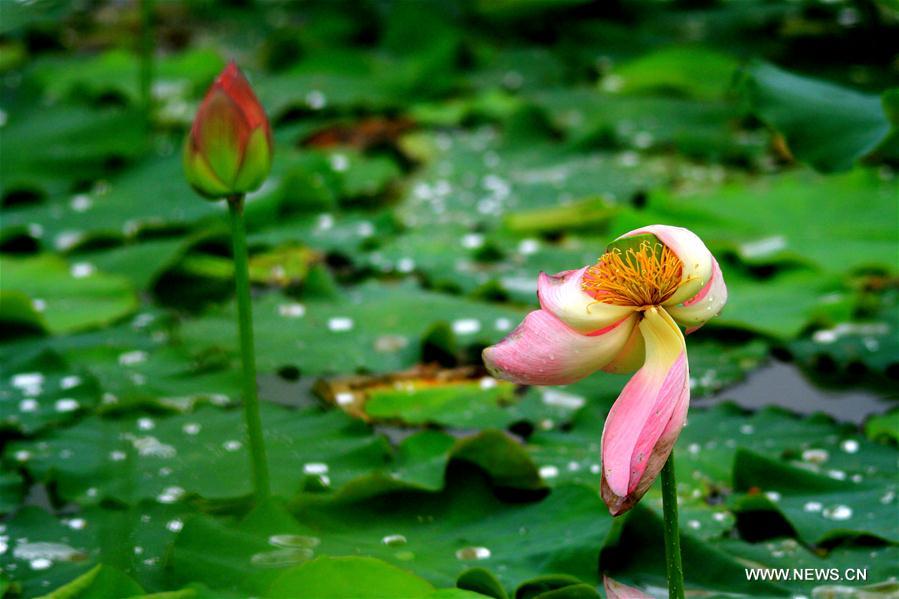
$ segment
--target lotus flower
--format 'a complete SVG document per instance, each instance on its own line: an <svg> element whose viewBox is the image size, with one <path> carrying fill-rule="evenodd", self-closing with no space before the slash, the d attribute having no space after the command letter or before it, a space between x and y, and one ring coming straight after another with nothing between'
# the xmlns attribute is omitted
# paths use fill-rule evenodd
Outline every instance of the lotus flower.
<svg viewBox="0 0 899 599"><path fill-rule="evenodd" d="M507 338L483 351L484 362L493 376L522 384L551 385L570 384L598 370L617 373L637 371L624 388L608 414L603 431L601 496L614 516L627 511L644 495L663 467L684 425L689 401L689 374L685 339L680 327L691 333L722 309L728 296L719 265L700 239L688 229L654 224L625 234L611 243L595 265L551 275L539 274L538 293L541 309L531 312Z"/></svg>
<svg viewBox="0 0 899 599"><path fill-rule="evenodd" d="M209 198L215 199L250 192L258 188L269 174L273 152L272 133L263 108L236 64L232 60L211 86L199 108L184 147L183 160L186 177L197 192Z"/></svg>

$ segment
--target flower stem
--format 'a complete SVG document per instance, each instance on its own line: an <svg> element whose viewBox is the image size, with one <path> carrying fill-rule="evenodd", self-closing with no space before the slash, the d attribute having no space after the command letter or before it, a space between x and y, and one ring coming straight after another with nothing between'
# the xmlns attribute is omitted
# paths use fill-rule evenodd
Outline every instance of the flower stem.
<svg viewBox="0 0 899 599"><path fill-rule="evenodd" d="M242 193L228 198L232 235L237 303L243 376L243 400L253 476L255 493L258 501L266 499L270 494L268 466L260 416L256 377L255 355L253 333L246 239L243 212L244 199Z"/></svg>
<svg viewBox="0 0 899 599"><path fill-rule="evenodd" d="M669 592L669 599L684 599L684 586L678 522L678 514L674 454L672 450L661 472L661 477L664 519L664 533L667 577Z"/></svg>

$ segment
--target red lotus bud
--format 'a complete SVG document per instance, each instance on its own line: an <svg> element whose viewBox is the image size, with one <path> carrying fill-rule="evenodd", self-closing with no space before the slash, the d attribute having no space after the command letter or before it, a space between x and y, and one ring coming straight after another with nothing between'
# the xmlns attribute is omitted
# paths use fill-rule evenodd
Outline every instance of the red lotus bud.
<svg viewBox="0 0 899 599"><path fill-rule="evenodd" d="M254 191L262 184L270 171L273 152L271 129L263 108L236 64L232 60L212 84L200 106L185 144L183 157L185 173L188 181L198 193L212 199Z"/></svg>

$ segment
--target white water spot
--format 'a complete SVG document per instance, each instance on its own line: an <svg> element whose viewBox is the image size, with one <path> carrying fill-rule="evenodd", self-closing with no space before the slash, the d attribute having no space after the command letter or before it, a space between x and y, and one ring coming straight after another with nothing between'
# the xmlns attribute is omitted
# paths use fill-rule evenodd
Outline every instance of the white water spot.
<svg viewBox="0 0 899 599"><path fill-rule="evenodd" d="M825 509L822 514L824 517L832 520L841 521L847 520L852 517L853 513L852 509L848 506L844 505L839 505Z"/></svg>
<svg viewBox="0 0 899 599"><path fill-rule="evenodd" d="M76 399L70 398L61 398L54 403L54 409L58 412L64 413L73 411L77 410L81 406Z"/></svg>
<svg viewBox="0 0 899 599"><path fill-rule="evenodd" d="M32 298L32 306L35 311L40 312L45 312L47 305L45 300L40 298Z"/></svg>
<svg viewBox="0 0 899 599"><path fill-rule="evenodd" d="M179 519L174 519L166 522L166 527L169 531L177 533L182 530L183 526L183 521Z"/></svg>
<svg viewBox="0 0 899 599"><path fill-rule="evenodd" d="M501 317L497 318L494 324L496 330L501 331L506 331L512 328L512 322L509 318Z"/></svg>
<svg viewBox="0 0 899 599"><path fill-rule="evenodd" d="M808 449L803 451L801 456L803 461L815 464L819 464L828 460L829 454L827 450L818 448L814 448L812 449Z"/></svg>
<svg viewBox="0 0 899 599"><path fill-rule="evenodd" d="M37 558L32 560L31 560L29 564L32 570L44 570L49 568L53 565L52 561L46 558Z"/></svg>
<svg viewBox="0 0 899 599"><path fill-rule="evenodd" d="M557 477L559 473L558 467L551 465L539 467L539 474L543 479L553 478Z"/></svg>
<svg viewBox="0 0 899 599"><path fill-rule="evenodd" d="M242 446L241 442L237 440L226 440L222 445L225 450L231 452L239 450Z"/></svg>
<svg viewBox="0 0 899 599"><path fill-rule="evenodd" d="M725 512L714 512L712 518L717 522L723 522L727 520L728 514Z"/></svg>
<svg viewBox="0 0 899 599"><path fill-rule="evenodd" d="M540 245L538 240L532 238L528 238L521 241L518 246L518 252L522 255L530 255L535 253L539 251Z"/></svg>
<svg viewBox="0 0 899 599"><path fill-rule="evenodd" d="M39 407L38 401L32 398L20 400L18 408L21 412L29 413L37 411Z"/></svg>
<svg viewBox="0 0 899 599"><path fill-rule="evenodd" d="M484 376L479 381L479 387L484 390L495 388L499 382L495 378L488 376Z"/></svg>
<svg viewBox="0 0 899 599"><path fill-rule="evenodd" d="M137 437L130 435L126 435L125 438L131 441L132 445L139 455L145 457L164 458L166 459L174 457L177 453L175 446L160 442L156 437L151 436L141 437Z"/></svg>
<svg viewBox="0 0 899 599"><path fill-rule="evenodd" d="M396 270L401 273L411 273L415 268L415 261L411 258L407 257L403 257L398 261L396 266Z"/></svg>
<svg viewBox="0 0 899 599"><path fill-rule="evenodd" d="M292 302L279 305L278 310L279 315L286 318L299 318L304 316L306 312L305 306L300 303Z"/></svg>
<svg viewBox="0 0 899 599"><path fill-rule="evenodd" d="M879 342L873 338L887 335L891 332L888 324L883 322L874 322L872 323L841 323L831 329L821 330L815 332L811 338L816 342L822 344L826 344L833 343L842 337L849 335L858 335L868 337L864 342L867 347L875 347L875 351L879 346Z"/></svg>
<svg viewBox="0 0 899 599"><path fill-rule="evenodd" d="M765 495L770 501L775 502L779 502L781 499L781 495L779 492L773 491L768 491L764 493L766 494Z"/></svg>
<svg viewBox="0 0 899 599"><path fill-rule="evenodd" d="M359 222L356 228L356 233L361 237L366 238L370 237L374 234L375 230L374 226L371 222L367 221Z"/></svg>
<svg viewBox="0 0 899 599"><path fill-rule="evenodd" d="M803 509L804 511L812 513L819 512L823 509L823 503L816 501L809 501L804 504Z"/></svg>
<svg viewBox="0 0 899 599"><path fill-rule="evenodd" d="M352 318L348 317L331 317L327 323L328 329L334 332L343 332L352 330L354 326L354 322Z"/></svg>
<svg viewBox="0 0 899 599"><path fill-rule="evenodd" d="M349 159L346 154L340 153L335 153L330 156L330 165L332 169L336 172L343 172L349 169L350 163Z"/></svg>
<svg viewBox="0 0 899 599"><path fill-rule="evenodd" d="M89 277L96 272L95 265L85 262L74 263L70 268L70 273L72 277L77 279Z"/></svg>
<svg viewBox="0 0 899 599"><path fill-rule="evenodd" d="M334 218L331 214L326 213L319 215L316 225L316 229L319 231L327 231L333 228L334 224Z"/></svg>
<svg viewBox="0 0 899 599"><path fill-rule="evenodd" d="M841 448L844 452L852 454L856 453L859 449L859 441L852 439L845 439L841 444Z"/></svg>
<svg viewBox="0 0 899 599"><path fill-rule="evenodd" d="M303 469L303 473L310 475L319 475L328 473L330 467L325 463L320 463L314 462L304 464Z"/></svg>
<svg viewBox="0 0 899 599"><path fill-rule="evenodd" d="M74 530L82 530L86 527L87 523L85 519L81 518L72 518L64 521L64 523L70 528Z"/></svg>
<svg viewBox="0 0 899 599"><path fill-rule="evenodd" d="M171 486L165 488L156 498L159 503L168 504L175 503L185 495L185 491L183 488L176 486Z"/></svg>
<svg viewBox="0 0 899 599"><path fill-rule="evenodd" d="M73 211L81 213L91 209L93 202L89 195L81 193L83 194L77 194L72 197L70 201L70 206Z"/></svg>
<svg viewBox="0 0 899 599"><path fill-rule="evenodd" d="M690 443L687 447L688 452L692 455L696 455L700 452L701 448L700 444L693 442L695 443Z"/></svg>
<svg viewBox="0 0 899 599"><path fill-rule="evenodd" d="M601 468L599 464L594 463L593 465L592 463L589 469L592 475L593 474L598 474L601 472Z"/></svg>
<svg viewBox="0 0 899 599"><path fill-rule="evenodd" d="M747 435L753 434L754 430L754 427L750 424L742 424L739 429L740 433Z"/></svg>
<svg viewBox="0 0 899 599"><path fill-rule="evenodd" d="M374 345L376 351L383 352L385 353L398 351L408 346L409 342L407 337L399 335L388 334L380 336L375 340Z"/></svg>
<svg viewBox="0 0 899 599"><path fill-rule="evenodd" d="M739 246L740 253L747 258L759 258L771 255L787 247L787 240L782 236L773 236L744 243Z"/></svg>
<svg viewBox="0 0 899 599"><path fill-rule="evenodd" d="M622 76L610 74L602 78L600 86L604 92L615 93L619 91L623 88L624 82Z"/></svg>
<svg viewBox="0 0 899 599"><path fill-rule="evenodd" d="M146 327L152 323L155 319L154 315L150 313L141 313L134 317L132 322L132 326L137 329L141 329Z"/></svg>
<svg viewBox="0 0 899 599"><path fill-rule="evenodd" d="M477 233L468 233L462 237L461 244L464 248L469 249L476 249L482 247L484 243L484 235Z"/></svg>
<svg viewBox="0 0 899 599"><path fill-rule="evenodd" d="M13 550L13 557L20 560L28 561L32 569L41 570L51 567L55 561L75 562L83 560L86 556L83 552L63 543L49 542L26 542L19 542Z"/></svg>
<svg viewBox="0 0 899 599"><path fill-rule="evenodd" d="M60 382L60 389L67 390L76 387L82 383L82 378L76 375L70 375L62 378Z"/></svg>
<svg viewBox="0 0 899 599"><path fill-rule="evenodd" d="M479 320L471 318L467 318L465 319L460 319L453 321L452 326L453 332L460 335L473 334L481 330L481 324Z"/></svg>
<svg viewBox="0 0 899 599"><path fill-rule="evenodd" d="M384 545L391 546L401 546L406 544L407 540L405 536L401 534L391 534L383 537L381 541Z"/></svg>
<svg viewBox="0 0 899 599"><path fill-rule="evenodd" d="M182 431L186 434L191 435L195 435L199 433L202 427L199 423L190 422L186 423L182 426Z"/></svg>
<svg viewBox="0 0 899 599"><path fill-rule="evenodd" d="M577 410L583 407L586 402L584 397L550 388L541 388L542 396L542 400L545 405L571 410Z"/></svg>
<svg viewBox="0 0 899 599"><path fill-rule="evenodd" d="M119 365L127 366L134 365L146 361L148 355L145 351L139 350L135 350L120 354L118 358Z"/></svg>
<svg viewBox="0 0 899 599"><path fill-rule="evenodd" d="M77 231L63 231L56 235L53 242L55 249L62 251L68 250L74 247L81 242L84 236L83 232Z"/></svg>
<svg viewBox="0 0 899 599"><path fill-rule="evenodd" d="M478 560L487 559L491 557L491 552L489 548L480 546L468 546L460 549L456 551L455 555L457 559L465 561Z"/></svg>
<svg viewBox="0 0 899 599"><path fill-rule="evenodd" d="M31 457L31 452L27 450L17 450L14 454L15 460L19 462L24 462L28 461Z"/></svg>
<svg viewBox="0 0 899 599"><path fill-rule="evenodd" d="M41 394L44 380L43 374L36 372L31 373L19 373L14 375L11 380L12 386L18 388L25 396L35 396Z"/></svg>
<svg viewBox="0 0 899 599"><path fill-rule="evenodd" d="M121 461L126 460L127 456L126 452L119 450L114 450L109 453L109 458L113 461Z"/></svg>
<svg viewBox="0 0 899 599"><path fill-rule="evenodd" d="M150 418L146 417L142 417L137 420L137 426L139 430L152 430L155 426L155 422Z"/></svg>
<svg viewBox="0 0 899 599"><path fill-rule="evenodd" d="M349 391L342 391L335 394L335 400L338 405L345 406L353 404L355 400L355 394Z"/></svg>
<svg viewBox="0 0 899 599"><path fill-rule="evenodd" d="M327 103L327 98L325 94L319 90L311 90L306 94L305 99L307 105L314 110L320 110L326 107Z"/></svg>
<svg viewBox="0 0 899 599"><path fill-rule="evenodd" d="M827 471L827 475L832 478L838 480L845 480L847 476L846 472L839 470L832 469Z"/></svg>
<svg viewBox="0 0 899 599"><path fill-rule="evenodd" d="M689 528L696 530L700 528L701 528L701 522L697 520L693 519L689 520L688 520L687 524Z"/></svg>
<svg viewBox="0 0 899 599"><path fill-rule="evenodd" d="M638 153L633 151L627 151L619 153L616 159L618 164L623 167L630 168L636 167L640 162L640 157Z"/></svg>

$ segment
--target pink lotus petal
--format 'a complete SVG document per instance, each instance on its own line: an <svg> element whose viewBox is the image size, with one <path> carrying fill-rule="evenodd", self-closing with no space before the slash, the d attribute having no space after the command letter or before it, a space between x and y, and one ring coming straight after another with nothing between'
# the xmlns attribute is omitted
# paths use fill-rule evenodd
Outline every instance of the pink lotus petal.
<svg viewBox="0 0 899 599"><path fill-rule="evenodd" d="M678 323L688 328L688 334L696 330L721 311L727 301L728 296L727 289L723 276L717 261L712 257L712 274L705 286L694 296L680 305L672 306L666 308Z"/></svg>
<svg viewBox="0 0 899 599"><path fill-rule="evenodd" d="M653 597L644 593L637 588L625 585L614 580L606 575L603 575L603 584L607 599L653 599Z"/></svg>
<svg viewBox="0 0 899 599"><path fill-rule="evenodd" d="M522 384L543 385L555 385L572 383L603 367L617 355L629 337L638 318L635 313L593 335L582 335L545 310L537 310L528 314L520 325L501 342L484 350L483 359L488 370L496 377Z"/></svg>
<svg viewBox="0 0 899 599"><path fill-rule="evenodd" d="M625 233L618 239L641 234L653 234L680 259L683 266L682 279L685 283L666 301L665 305L676 305L696 295L706 284L711 277L713 257L701 239L693 232L685 228L666 225L651 225Z"/></svg>
<svg viewBox="0 0 899 599"><path fill-rule="evenodd" d="M614 305L600 302L583 291L581 285L582 277L588 266L578 270L566 271L551 275L541 272L538 279L538 296L542 309L551 313L575 330L584 333L598 330L618 322L634 311L634 307Z"/></svg>
<svg viewBox="0 0 899 599"><path fill-rule="evenodd" d="M688 365L684 337L677 325L663 308L651 308L645 312L639 327L644 339L646 352L646 363L629 381L612 407L605 423L602 440L603 475L601 493L612 514L617 515L629 509L639 500L652 483L670 453L683 425L689 398Z"/></svg>

